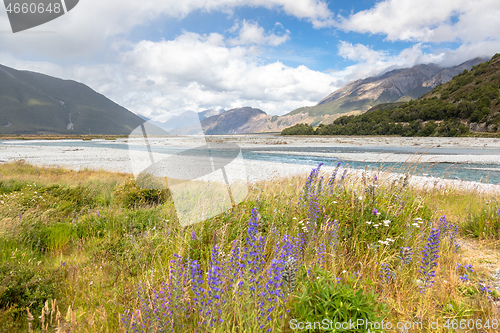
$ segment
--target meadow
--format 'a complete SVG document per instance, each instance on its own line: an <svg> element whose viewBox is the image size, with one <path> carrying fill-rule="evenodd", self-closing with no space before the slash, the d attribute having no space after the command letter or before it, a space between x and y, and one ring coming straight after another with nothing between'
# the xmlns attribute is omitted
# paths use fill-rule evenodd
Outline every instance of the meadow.
<svg viewBox="0 0 500 333"><path fill-rule="evenodd" d="M366 332L370 327L377 332L453 332L459 329L466 331L497 332L500 325L497 303L499 298L491 272L497 263L500 235L500 198L487 193L444 186L413 187L408 175L390 179L383 170L375 173L352 173L338 168L328 174L321 171L321 165L304 175L249 184L249 196L231 210L201 223L181 228L176 218L175 207L168 190L141 189L129 174L98 171L38 167L19 161L0 165L0 332L252 332L333 331ZM366 324L355 328L341 324L358 320Z"/></svg>

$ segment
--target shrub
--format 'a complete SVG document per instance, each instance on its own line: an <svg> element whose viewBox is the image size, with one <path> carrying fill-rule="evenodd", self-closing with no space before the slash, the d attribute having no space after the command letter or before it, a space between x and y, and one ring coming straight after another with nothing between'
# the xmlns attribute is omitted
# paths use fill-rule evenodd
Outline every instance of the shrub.
<svg viewBox="0 0 500 333"><path fill-rule="evenodd" d="M292 304L291 317L300 322L322 322L323 319L327 318L333 322L347 322L362 319L366 322L380 322L387 312L385 305L377 301L378 295L371 289L365 288L370 291L364 292L361 286L357 286L354 282L350 283L346 282L338 282L335 277L331 276L323 269L316 269L311 276L311 277L302 284L298 299ZM326 331L336 331L328 328Z"/></svg>
<svg viewBox="0 0 500 333"><path fill-rule="evenodd" d="M161 185L153 183L158 180L153 178L153 176L148 177L144 175L142 178L138 178L138 181L131 179L116 188L115 193L114 191L115 198L120 205L131 208L146 205L159 205L164 203L170 195L169 191L165 189L161 189ZM144 185L148 185L148 188L145 188ZM142 186L138 186L139 182Z"/></svg>
<svg viewBox="0 0 500 333"><path fill-rule="evenodd" d="M61 276L60 271L46 271L42 268L19 265L15 265L11 263L3 263L0 267L0 279L2 286L0 289L0 308L11 308L10 313L16 317L26 314L26 307L29 307L34 314L39 314L46 300L56 298L58 292L56 286L59 282Z"/></svg>

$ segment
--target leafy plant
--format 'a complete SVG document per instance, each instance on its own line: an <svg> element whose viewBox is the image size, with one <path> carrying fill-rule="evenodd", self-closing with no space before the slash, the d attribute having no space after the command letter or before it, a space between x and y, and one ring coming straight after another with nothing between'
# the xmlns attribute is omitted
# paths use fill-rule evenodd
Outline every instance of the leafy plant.
<svg viewBox="0 0 500 333"><path fill-rule="evenodd" d="M301 286L298 298L292 303L291 317L302 322L320 322L326 318L335 322L347 322L362 319L366 322L380 322L384 317L387 310L385 305L378 301L378 295L371 289L365 292L361 286L352 281L348 282L340 282L323 269L316 269L311 276Z"/></svg>
<svg viewBox="0 0 500 333"><path fill-rule="evenodd" d="M161 188L160 184L155 184L155 179L149 178L138 179L138 181L131 179L119 186L117 188L114 193L117 202L126 207L133 208L145 205L159 205L165 202L170 195L169 191Z"/></svg>

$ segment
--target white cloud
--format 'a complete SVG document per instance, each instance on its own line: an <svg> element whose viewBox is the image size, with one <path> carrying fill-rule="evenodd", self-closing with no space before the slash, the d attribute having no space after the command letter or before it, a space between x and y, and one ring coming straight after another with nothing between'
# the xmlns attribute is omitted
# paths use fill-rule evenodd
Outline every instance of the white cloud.
<svg viewBox="0 0 500 333"><path fill-rule="evenodd" d="M385 0L376 4L373 8L355 13L349 17L341 19L340 27L348 31L354 31L363 33L380 34L386 35L388 40L393 41L400 40L422 42L452 42L456 41L469 42L492 38L497 40L500 36L500 2L496 0L478 0L474 1L462 0L422 0L418 1L410 0Z"/></svg>
<svg viewBox="0 0 500 333"><path fill-rule="evenodd" d="M319 27L331 24L332 14L323 0L255 0L251 1L243 0L143 0L139 1L131 0L88 0L80 2L72 11L57 19L35 28L15 34L4 33L0 35L0 44L3 50L7 49L16 54L35 53L55 58L61 58L78 56L83 57L91 57L104 48L108 44L124 37L136 27L147 24L162 17L176 20L182 18L195 11L199 10L208 12L217 11L227 12L239 7L261 7L273 10L280 10L291 16L311 22L315 27ZM0 31L10 31L7 17L5 11L0 11ZM278 43L283 41L277 37L267 42Z"/></svg>
<svg viewBox="0 0 500 333"><path fill-rule="evenodd" d="M279 62L262 64L253 55L251 49L240 45L234 46L220 34L201 35L187 32L174 40L157 42L145 41L140 42L131 50L123 54L121 60L124 69L127 85L132 85L128 90L133 90L137 101L143 105L151 105L149 99L155 94L170 96L161 98L157 108L141 109L139 103L135 109L144 113L158 113L189 104L196 110L207 108L250 106L262 107L266 111L274 114L287 112L305 104L312 105L331 92L334 79L332 75L311 70L303 66L295 68L286 66ZM141 79L135 77L134 73L141 73Z"/></svg>
<svg viewBox="0 0 500 333"><path fill-rule="evenodd" d="M231 30L232 31L239 29L239 36L228 41L230 45L250 45L254 44L259 45L266 45L277 46L285 42L290 39L290 31L286 30L280 34L271 33L267 34L266 33L263 27L261 27L258 23L245 20L241 23L236 23ZM276 27L282 27L282 24L276 23Z"/></svg>
<svg viewBox="0 0 500 333"><path fill-rule="evenodd" d="M401 51L397 54L390 54L385 51L378 51L361 44L354 45L347 42L340 42L338 55L358 63L343 69L344 77L354 79L374 75L387 68L409 67L424 63L436 63L446 67L456 65L476 57L490 57L500 50L500 2L496 0L478 0L474 1L458 0L422 0L418 1L408 0L385 0L375 4L372 8L352 14L347 17L340 17L338 27L346 31L351 31L366 34L379 34L386 37L386 41L410 41L416 44ZM453 49L439 46L443 43L456 43L457 47Z"/></svg>
<svg viewBox="0 0 500 333"><path fill-rule="evenodd" d="M389 70L399 68L408 68L420 64L434 63L446 67L454 66L478 56L478 50L464 45L456 50L446 50L434 52L428 52L428 47L422 43L418 43L408 48L402 50L397 54L391 54L385 51L377 51L368 46L361 44L353 44L342 40L339 44L339 49L338 54L348 60L356 61L356 64L347 67L336 75L343 78L342 84L347 83L351 81L381 74ZM498 49L498 43L491 42L480 45L480 56L487 57L494 53L495 47Z"/></svg>
<svg viewBox="0 0 500 333"><path fill-rule="evenodd" d="M190 109L196 111L212 108L229 108L245 106L259 107L271 114L282 114L306 105L313 105L338 87L335 83L338 79L335 75L312 70L304 66L290 67L280 62L263 63L260 57L256 56L252 45L235 45L221 34L215 33L205 35L189 32L185 32L174 40L152 41L142 41L134 45L127 51L122 53L116 63L111 64L79 65L61 65L40 61L21 61L10 55L4 53L0 54L0 63L16 68L32 70L68 79L73 79L87 84L94 89L134 112L150 116L181 109ZM268 37L272 34L262 33L261 36Z"/></svg>

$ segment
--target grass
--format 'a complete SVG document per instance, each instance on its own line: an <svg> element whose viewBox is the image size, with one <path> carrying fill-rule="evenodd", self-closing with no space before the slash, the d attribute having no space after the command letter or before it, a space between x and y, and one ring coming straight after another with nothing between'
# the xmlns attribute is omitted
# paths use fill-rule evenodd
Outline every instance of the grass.
<svg viewBox="0 0 500 333"><path fill-rule="evenodd" d="M488 194L445 188L416 189L410 186L404 178L389 182L381 171L376 179L372 174L335 174L335 180L317 168L307 175L250 184L247 198L231 210L201 223L183 227L178 223L173 202L168 192L141 191L129 175L102 171L76 171L59 168L42 168L19 162L0 165L0 332L37 332L57 329L61 332L158 332L162 331L189 332L289 332L312 325L308 331L320 331L314 324L328 317L333 325L357 318L374 323L407 323L409 331L417 331L419 322L427 332L438 320L440 332L454 331L454 325L489 321L485 331L495 332L499 318L494 303L498 295L490 285L487 263L476 262L470 270L465 244L472 241L495 247L500 237L499 198Z"/></svg>

